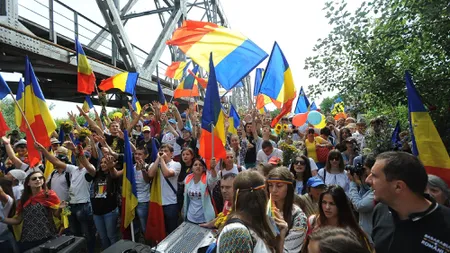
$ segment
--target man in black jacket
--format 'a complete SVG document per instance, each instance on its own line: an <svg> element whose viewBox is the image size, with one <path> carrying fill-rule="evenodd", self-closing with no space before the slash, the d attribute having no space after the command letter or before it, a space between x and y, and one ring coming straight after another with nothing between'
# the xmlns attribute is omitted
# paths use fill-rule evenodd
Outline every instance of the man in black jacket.
<svg viewBox="0 0 450 253"><path fill-rule="evenodd" d="M375 200L380 202L374 210L372 235L377 253L391 253L406 252L413 253L450 252L450 209L437 204L430 196L424 194L427 183L427 175L424 167L417 157L404 152L387 152L379 155L366 181L373 188Z"/></svg>

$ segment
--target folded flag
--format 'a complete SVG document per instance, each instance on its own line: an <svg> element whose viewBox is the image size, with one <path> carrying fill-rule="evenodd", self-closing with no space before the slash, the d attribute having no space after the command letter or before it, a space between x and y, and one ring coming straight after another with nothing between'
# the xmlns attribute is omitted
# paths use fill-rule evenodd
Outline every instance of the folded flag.
<svg viewBox="0 0 450 253"><path fill-rule="evenodd" d="M237 135L237 130L240 124L240 118L237 112L232 104L230 104L229 121L229 125L228 132L232 133Z"/></svg>
<svg viewBox="0 0 450 253"><path fill-rule="evenodd" d="M210 67L208 83L205 96L204 103L201 125L202 129L200 140L199 154L208 161L213 158L213 154L212 150L214 150L214 156L217 160L226 158L226 152L224 146L226 142L225 124L224 126L225 116L220 101L218 86L216 79L212 53L211 52L210 61ZM214 137L214 146L211 145Z"/></svg>
<svg viewBox="0 0 450 253"><path fill-rule="evenodd" d="M189 70L189 75L186 76L178 86L175 90L173 96L176 100L176 98L187 97L192 97L199 96L199 92L198 87L196 84L195 74L196 75L198 71L198 65L196 65L193 70L193 72Z"/></svg>
<svg viewBox="0 0 450 253"><path fill-rule="evenodd" d="M183 62L177 61L175 62L173 62L166 70L165 76L166 74L166 76L176 80L179 80L183 78L183 76L187 69L190 64L190 62L186 63L188 62L181 61Z"/></svg>
<svg viewBox="0 0 450 253"><path fill-rule="evenodd" d="M128 134L128 130L124 130L124 142L125 146L124 151L124 156L122 190L122 222L121 227L123 232L131 223L135 217L135 210L138 204L135 174L135 169L133 165L133 160L131 148Z"/></svg>
<svg viewBox="0 0 450 253"><path fill-rule="evenodd" d="M133 110L137 112L138 114L140 113L142 108L139 101L138 100L135 94L133 94L132 102L132 106Z"/></svg>
<svg viewBox="0 0 450 253"><path fill-rule="evenodd" d="M262 79L264 70L263 68L256 68L255 77L254 90L253 95L254 97L258 96L260 89Z"/></svg>
<svg viewBox="0 0 450 253"><path fill-rule="evenodd" d="M93 71L89 63L86 55L82 47L77 38L75 38L75 44L77 59L77 90L78 92L90 95L95 90L96 79Z"/></svg>
<svg viewBox="0 0 450 253"><path fill-rule="evenodd" d="M160 102L161 106L161 112L167 112L168 110L168 105L165 98L164 93L163 93L159 78L158 79L157 83L158 87L158 101Z"/></svg>
<svg viewBox="0 0 450 253"><path fill-rule="evenodd" d="M281 112L272 120L271 127L275 127L276 123L285 115L291 112L293 101L296 96L296 91L291 72L289 65L279 45L275 42L264 75L261 85L260 92L261 93L283 104L282 105Z"/></svg>
<svg viewBox="0 0 450 253"><path fill-rule="evenodd" d="M187 20L183 22L183 25L174 32L171 40L167 41L168 45L178 46L181 51L182 51L205 70L209 71L209 53L212 52L214 59L217 81L227 90L231 89L241 80L246 76L269 55L265 52L254 43L246 37L239 33L213 23Z"/></svg>
<svg viewBox="0 0 450 253"><path fill-rule="evenodd" d="M135 93L135 89L138 79L139 74L138 73L128 72L123 72L104 80L100 83L99 88L103 91L107 91L111 89L118 89L122 91L131 95Z"/></svg>
<svg viewBox="0 0 450 253"><path fill-rule="evenodd" d="M90 109L94 108L94 106L90 98L91 97L87 95L85 98L85 100L82 107L82 110L86 113L90 111Z"/></svg>
<svg viewBox="0 0 450 253"><path fill-rule="evenodd" d="M296 114L303 113L310 111L310 103L304 92L303 87L301 87L301 89L299 93L299 95L294 113Z"/></svg>
<svg viewBox="0 0 450 253"><path fill-rule="evenodd" d="M410 72L406 72L405 75L408 98L408 103L410 127L411 131L412 147L413 154L417 156L422 162L426 169L428 174L433 174L440 177L450 185L450 159L442 140L427 110L423 104L411 78Z"/></svg>

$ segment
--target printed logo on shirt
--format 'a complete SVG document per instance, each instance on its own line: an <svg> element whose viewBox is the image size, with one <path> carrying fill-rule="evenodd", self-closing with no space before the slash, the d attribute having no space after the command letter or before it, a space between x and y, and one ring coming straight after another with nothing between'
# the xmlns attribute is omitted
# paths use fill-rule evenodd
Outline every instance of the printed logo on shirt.
<svg viewBox="0 0 450 253"><path fill-rule="evenodd" d="M427 234L425 234L421 242L421 244L430 249L436 252L441 253L445 253L450 252L450 245L446 243Z"/></svg>
<svg viewBox="0 0 450 253"><path fill-rule="evenodd" d="M200 200L201 198L201 192L199 191L194 190L190 190L189 189L188 194L190 198L191 199L196 200Z"/></svg>
<svg viewBox="0 0 450 253"><path fill-rule="evenodd" d="M101 181L103 182L99 182L97 186L97 191L95 195L95 198L107 198L107 194L106 187L107 189L106 181Z"/></svg>

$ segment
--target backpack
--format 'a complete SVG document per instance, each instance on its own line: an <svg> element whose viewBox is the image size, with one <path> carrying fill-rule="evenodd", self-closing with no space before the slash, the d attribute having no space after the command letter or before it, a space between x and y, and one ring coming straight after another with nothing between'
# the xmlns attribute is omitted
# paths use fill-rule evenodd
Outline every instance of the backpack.
<svg viewBox="0 0 450 253"><path fill-rule="evenodd" d="M217 245L217 239L215 242L211 243L208 247L206 251L206 253L214 253L218 252ZM240 220L236 218L232 218L226 222L225 226L229 224L235 223L239 223L243 225L249 232L249 233L251 237L251 233L249 228ZM252 243L252 250L253 250L255 246L254 243L253 238L251 239Z"/></svg>
<svg viewBox="0 0 450 253"><path fill-rule="evenodd" d="M71 185L70 174L65 171L64 170L65 177L68 188L70 188ZM54 175L55 174L57 173L57 170L53 170L51 174L47 184L49 190L50 188L51 190L51 182Z"/></svg>

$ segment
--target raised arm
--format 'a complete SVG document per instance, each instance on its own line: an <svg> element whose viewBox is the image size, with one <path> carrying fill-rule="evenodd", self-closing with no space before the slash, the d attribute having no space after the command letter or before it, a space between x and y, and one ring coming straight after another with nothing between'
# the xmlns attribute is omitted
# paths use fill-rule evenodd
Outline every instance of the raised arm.
<svg viewBox="0 0 450 253"><path fill-rule="evenodd" d="M80 116L83 116L88 123L91 128L92 129L99 135L103 137L104 137L103 130L87 115L77 104L77 109L79 110Z"/></svg>
<svg viewBox="0 0 450 253"><path fill-rule="evenodd" d="M13 163L16 169L17 168L21 168L24 163L17 157L16 156L14 151L10 143L10 138L5 136L3 136L2 139L3 142L8 156L9 158Z"/></svg>
<svg viewBox="0 0 450 253"><path fill-rule="evenodd" d="M62 168L66 168L67 164L63 162L56 158L54 155L50 154L48 150L38 142L34 142L34 147L44 155L44 157L56 167Z"/></svg>

